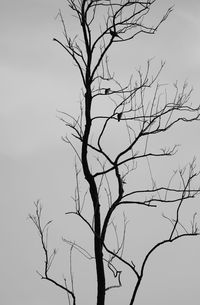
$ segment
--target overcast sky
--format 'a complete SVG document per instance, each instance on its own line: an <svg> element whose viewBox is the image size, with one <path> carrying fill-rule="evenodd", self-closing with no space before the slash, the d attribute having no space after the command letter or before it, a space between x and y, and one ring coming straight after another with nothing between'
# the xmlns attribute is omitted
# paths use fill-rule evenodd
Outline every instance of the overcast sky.
<svg viewBox="0 0 200 305"><path fill-rule="evenodd" d="M33 211L33 201L41 199L45 208L46 217L62 219L65 209L73 190L73 158L72 153L61 140L61 136L65 134L65 128L57 118L57 110L66 110L72 113L78 109L80 83L77 72L70 59L61 48L52 41L52 37L61 37L61 25L55 18L59 8L63 9L67 24L69 19L69 32L73 25L70 17L70 12L64 0L55 1L51 0L0 0L0 62L1 66L0 75L0 137L1 141L0 152L1 215L0 229L1 246L0 257L0 268L1 272L0 285L1 302L5 305L41 305L66 304L67 300L65 296L49 284L41 281L35 271L41 267L41 253L37 235L33 227L27 220L28 213ZM135 45L127 46L128 61L124 60L118 68L122 74L126 74L127 65L133 69L155 55L156 61L165 60L166 64L163 74L163 82L171 82L188 80L195 89L191 99L195 103L199 103L200 87L200 2L196 0L159 0L156 10L156 14L163 14L167 7L175 4L174 10L166 23L162 25L155 37L139 37ZM152 266L158 265L163 267L155 267L150 280L144 284L144 295L140 296L135 305L198 304L200 299L200 273L199 260L200 250L199 241L193 239L185 243L180 243L178 251L173 247L165 251L161 250L161 256L152 259ZM188 132L180 134L186 161L195 154L200 165L200 147L199 140L200 128L197 123L192 128L188 128ZM178 262L177 269L173 268L173 275L168 271L172 261ZM120 50L116 50L113 61L119 62ZM161 285L155 276L162 277L167 274ZM61 229L61 237L65 229L57 224L56 229ZM179 282L186 274L188 281ZM158 288L160 294L156 296Z"/></svg>

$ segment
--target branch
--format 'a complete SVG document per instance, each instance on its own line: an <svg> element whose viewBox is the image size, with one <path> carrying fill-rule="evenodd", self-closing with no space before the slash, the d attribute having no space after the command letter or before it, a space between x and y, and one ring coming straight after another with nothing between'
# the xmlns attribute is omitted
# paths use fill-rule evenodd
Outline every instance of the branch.
<svg viewBox="0 0 200 305"><path fill-rule="evenodd" d="M42 226L41 221L42 211L42 207L39 201L39 199L35 204L34 202L35 208L35 215L29 215L30 220L33 222L37 229L40 236L42 246L45 258L44 275L40 274L42 273L37 272L41 277L41 279L43 279L47 280L63 290L68 293L71 297L73 301L73 305L76 305L76 298L74 293L72 290L68 289L66 285L64 286L59 283L50 277L48 273L51 266L54 258L56 254L56 250L54 250L52 254L49 256L47 245L48 231L48 227L51 222L52 221L47 222L44 226Z"/></svg>
<svg viewBox="0 0 200 305"><path fill-rule="evenodd" d="M142 280L144 274L144 270L147 262L151 254L157 249L165 244L174 242L175 241L180 238L185 237L192 236L196 236L200 235L199 233L185 233L180 235L179 235L171 239L167 239L162 241L158 243L150 249L150 250L146 255L144 261L143 261L140 273L139 278L135 287L133 293L130 303L130 305L132 305L134 302L137 292Z"/></svg>

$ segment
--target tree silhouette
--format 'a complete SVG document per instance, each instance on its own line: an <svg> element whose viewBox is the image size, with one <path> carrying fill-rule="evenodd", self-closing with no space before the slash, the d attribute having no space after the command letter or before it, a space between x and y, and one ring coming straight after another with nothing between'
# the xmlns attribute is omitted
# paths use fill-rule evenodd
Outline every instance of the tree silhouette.
<svg viewBox="0 0 200 305"><path fill-rule="evenodd" d="M137 76L131 76L125 84L112 71L109 59L112 59L112 52L122 44L127 44L137 36L147 34L153 35L167 18L173 8L169 8L164 16L154 25L150 24L149 17L156 0L137 1L117 0L67 0L68 4L74 15L79 28L79 33L73 37L69 35L62 12L57 13L63 27L64 41L53 38L71 57L79 71L83 85L80 103L80 111L77 116L64 112L60 112L62 120L70 131L63 140L70 145L74 152L76 159L75 167L76 183L74 200L75 206L74 211L67 211L65 215L75 215L88 226L93 236L93 242L94 254L92 255L83 247L77 243L63 238L63 241L69 245L71 250L69 260L71 265L72 250L76 249L87 258L95 260L97 285L96 305L105 305L106 294L112 289L123 286L121 275L123 271L118 269L118 262L131 270L136 280L133 284L128 305L133 304L144 274L144 269L150 255L159 247L185 236L199 235L195 214L193 218L191 231L186 230L181 222L180 211L183 203L186 199L195 198L199 191L195 181L197 175L195 159L185 167L174 171L169 181L165 184L155 181L152 170L152 160L158 160L172 157L178 152L178 146L155 148L151 140L157 137L159 141L168 131L181 123L188 123L199 120L199 114L200 106L195 107L189 102L191 91L185 82L181 88L176 82L169 98L164 86L157 81L164 65L163 61L158 69L152 76L151 69L151 60L147 61L145 69L137 69ZM148 209L154 209L161 204L168 204L175 205L176 211L174 218L163 215L171 224L171 230L165 239L155 244L145 255L141 267L137 265L125 255L125 239L127 231L127 217L124 212L127 206L139 206ZM50 275L49 271L56 254L55 249L51 254L47 245L49 221L44 226L41 219L42 207L38 200L35 204L36 212L29 216L38 229L45 257L44 272L39 275L67 292L69 303L80 304L74 289L72 272L70 271L71 284L64 278L63 282L59 282ZM142 188L138 182L138 172L142 174L145 167L147 161L151 179L142 178ZM122 211L123 219L119 226L122 231L120 235L113 216ZM80 190L81 181L85 180L87 185L83 196ZM114 230L116 245L111 242L109 235L110 230ZM115 280L114 284L106 277L108 269ZM85 206L92 212L88 215ZM127 53L123 53L122 61Z"/></svg>

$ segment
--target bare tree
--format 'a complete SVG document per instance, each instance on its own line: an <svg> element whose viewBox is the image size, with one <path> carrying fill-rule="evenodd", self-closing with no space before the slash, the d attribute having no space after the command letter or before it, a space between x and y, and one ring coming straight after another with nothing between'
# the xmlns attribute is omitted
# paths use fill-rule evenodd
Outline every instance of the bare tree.
<svg viewBox="0 0 200 305"><path fill-rule="evenodd" d="M61 10L58 14L63 29L64 41L54 39L71 57L79 71L83 83L82 96L80 103L80 112L77 116L64 112L60 112L61 119L70 131L63 139L74 151L76 158L75 168L76 182L74 199L75 207L74 211L67 211L66 215L76 215L88 226L93 236L93 242L94 254L90 254L84 247L63 237L63 241L71 247L69 260L71 268L72 249L76 249L87 258L95 260L97 284L97 305L104 305L106 295L112 289L121 287L123 283L121 277L123 270L119 270L117 261L131 270L136 280L133 284L128 304L133 304L144 274L144 268L151 254L159 247L185 236L199 235L195 214L192 221L192 227L190 231L186 230L180 219L180 212L183 202L187 199L196 197L200 190L195 181L197 175L195 159L184 168L174 171L169 181L164 184L156 182L153 175L152 160L170 158L178 152L178 145L155 148L151 141L155 138L161 139L166 132L182 123L188 123L199 120L200 116L199 112L200 106L195 107L189 102L191 91L185 82L181 88L178 83L174 84L170 98L165 87L157 81L164 64L162 62L157 72L152 75L151 70L151 60L147 62L145 69L139 68L136 76L132 76L124 83L112 71L109 59L114 49L133 40L136 36L146 34L153 35L167 18L173 8L169 8L163 17L154 25L150 24L150 18L152 9L156 0L133 1L127 0L67 0L80 30L74 37L70 37ZM161 204L168 204L175 205L176 211L174 218L163 215L171 224L171 230L166 238L153 246L145 255L141 266L137 266L133 261L126 258L125 251L125 239L127 231L127 218L124 212L126 207L134 205L154 209ZM45 257L44 273L40 273L41 278L49 281L67 292L69 303L77 304L73 281L73 272L70 268L71 284L64 277L63 282L59 282L48 275L57 251L50 253L48 247L48 229L50 222L42 225L41 215L42 209L39 201L35 204L36 213L30 217L38 229ZM148 164L148 169L150 173L150 184L145 177L142 182L142 187L137 182L137 172L143 172L144 163ZM120 236L113 216L120 207L124 214L121 226L123 232ZM114 230L116 241L115 248L110 242L108 234L110 230ZM116 282L110 284L106 276L108 268ZM80 190L81 181L87 181L84 195ZM87 214L86 207L92 211L92 215ZM120 130L120 136L115 133Z"/></svg>

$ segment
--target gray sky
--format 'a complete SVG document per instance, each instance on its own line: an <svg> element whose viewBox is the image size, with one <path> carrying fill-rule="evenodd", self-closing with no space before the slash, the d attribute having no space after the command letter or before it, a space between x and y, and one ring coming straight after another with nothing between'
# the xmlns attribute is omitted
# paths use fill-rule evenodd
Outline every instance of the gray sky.
<svg viewBox="0 0 200 305"><path fill-rule="evenodd" d="M72 194L74 177L73 168L73 154L60 139L65 133L65 128L57 118L57 110L66 110L72 113L78 109L80 83L77 72L70 59L61 48L52 41L52 37L60 37L61 28L59 23L55 18L59 8L63 9L67 23L70 13L63 0L58 1L48 0L0 0L0 61L1 65L0 80L1 86L0 97L0 162L1 208L2 214L0 226L1 237L0 268L1 272L0 285L2 305L42 305L67 304L66 296L50 285L40 280L34 270L42 268L40 246L36 232L27 219L27 214L33 210L33 201L41 198L47 219L58 219L54 227L56 234L55 240L58 244L60 236L64 235L66 226L63 214L71 203L70 197ZM127 47L127 57L118 69L122 76L147 60L155 55L155 61L166 60L166 66L163 72L163 82L171 82L188 80L194 87L192 98L193 103L199 103L200 88L200 4L198 0L182 0L166 1L160 0L156 9L158 16L168 7L175 4L175 8L168 20L154 37L141 37L132 45ZM166 247L152 258L142 292L135 305L155 304L198 304L200 297L199 257L200 253L199 239L191 239L186 242L180 241L176 246ZM195 124L178 135L182 145L181 157L187 162L195 153L200 163L199 125ZM112 63L119 62L120 50L116 50ZM123 296L117 291L119 303ZM80 293L87 294L87 287ZM70 21L69 30L74 26Z"/></svg>

